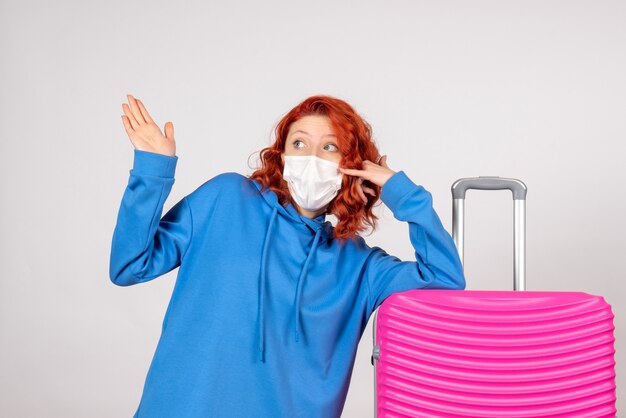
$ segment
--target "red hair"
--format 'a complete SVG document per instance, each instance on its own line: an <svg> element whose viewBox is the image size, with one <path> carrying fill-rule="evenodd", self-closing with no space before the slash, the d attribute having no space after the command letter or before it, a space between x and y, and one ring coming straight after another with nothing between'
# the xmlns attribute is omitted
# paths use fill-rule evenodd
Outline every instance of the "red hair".
<svg viewBox="0 0 626 418"><path fill-rule="evenodd" d="M262 185L262 191L268 188L276 193L280 203L284 206L289 202L296 206L290 193L287 183L282 177L283 167L281 156L285 149L286 139L291 124L304 116L313 115L323 115L329 118L338 143L341 156L339 167L363 170L363 160L375 162L380 154L373 140L371 127L348 103L335 97L324 95L316 95L306 99L296 106L283 117L275 128L275 141L271 146L264 148L259 152L262 166L247 177L256 180ZM334 229L334 239L352 238L369 225L375 230L377 217L371 209L380 197L381 187L365 179L362 184L374 190L375 196L366 193L369 202L363 203L358 190L360 186L357 177L343 173L342 188L327 207L326 214L331 213L337 217L338 222Z"/></svg>

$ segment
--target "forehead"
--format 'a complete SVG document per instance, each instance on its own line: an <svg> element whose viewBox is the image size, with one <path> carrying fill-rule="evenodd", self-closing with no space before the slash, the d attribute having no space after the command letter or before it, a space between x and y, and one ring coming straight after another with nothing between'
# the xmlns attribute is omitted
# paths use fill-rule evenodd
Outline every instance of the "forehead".
<svg viewBox="0 0 626 418"><path fill-rule="evenodd" d="M289 134L294 133L297 129L308 133L313 136L321 136L334 133L330 119L324 115L307 115L292 123L289 129Z"/></svg>

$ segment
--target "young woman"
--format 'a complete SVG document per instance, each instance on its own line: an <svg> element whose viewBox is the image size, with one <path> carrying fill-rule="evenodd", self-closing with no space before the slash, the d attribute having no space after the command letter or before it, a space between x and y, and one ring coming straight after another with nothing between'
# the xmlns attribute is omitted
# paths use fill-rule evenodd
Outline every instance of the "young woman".
<svg viewBox="0 0 626 418"><path fill-rule="evenodd" d="M277 124L275 142L260 152L262 166L248 177L234 172L217 174L180 200L161 218L164 205L173 185L177 159L172 122L165 123L163 135L140 100L128 95L129 104L123 103L123 125L135 149L133 168L121 202L111 247L110 280L121 287L150 281L180 266L173 293L163 320L162 333L148 372L136 417L290 417L340 417L345 402L358 343L372 313L392 293L415 289L465 289L465 279L456 247L433 208L430 192L411 181L404 171L390 170L385 156L381 158L372 139L371 127L346 102L330 96L311 96L296 106ZM378 219L371 211L379 197L390 208L395 218L408 223L410 241L415 251L415 261L403 261L378 247L369 247L359 233ZM326 214L336 215L336 226L326 220Z"/></svg>

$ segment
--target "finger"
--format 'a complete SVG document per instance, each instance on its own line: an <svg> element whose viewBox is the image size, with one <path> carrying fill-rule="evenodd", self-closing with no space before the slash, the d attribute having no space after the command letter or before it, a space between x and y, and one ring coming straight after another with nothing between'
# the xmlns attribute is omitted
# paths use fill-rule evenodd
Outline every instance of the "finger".
<svg viewBox="0 0 626 418"><path fill-rule="evenodd" d="M350 175L354 175L357 176L361 174L364 170L354 169L338 167L340 171Z"/></svg>
<svg viewBox="0 0 626 418"><path fill-rule="evenodd" d="M173 123L170 121L168 121L164 126L164 131L167 139L172 139L174 138L174 130Z"/></svg>
<svg viewBox="0 0 626 418"><path fill-rule="evenodd" d="M139 124L132 113L129 107L126 103L123 103L122 106L123 111L126 117L128 118L131 125L133 129L137 129L140 125Z"/></svg>
<svg viewBox="0 0 626 418"><path fill-rule="evenodd" d="M123 126L124 124L125 131L129 134L133 131L132 127L128 119L128 117L124 116L122 116Z"/></svg>
<svg viewBox="0 0 626 418"><path fill-rule="evenodd" d="M363 163L365 167L365 165L370 166L379 166L381 165L380 161L377 163L368 160L364 160Z"/></svg>
<svg viewBox="0 0 626 418"><path fill-rule="evenodd" d="M364 191L360 188L362 187L358 187L357 189L361 198L366 205L367 201L367 198L363 192Z"/></svg>
<svg viewBox="0 0 626 418"><path fill-rule="evenodd" d="M342 168L340 167L339 169L342 173L354 176L358 176L371 181L371 177L370 173L365 170L352 169Z"/></svg>
<svg viewBox="0 0 626 418"><path fill-rule="evenodd" d="M146 122L141 113L135 99L132 95L127 95L130 104L130 108L132 113L135 117L136 121L140 124L146 123Z"/></svg>
<svg viewBox="0 0 626 418"><path fill-rule="evenodd" d="M147 123L153 123L153 121L145 107L142 102L138 99L136 99L138 106L143 117Z"/></svg>
<svg viewBox="0 0 626 418"><path fill-rule="evenodd" d="M364 186L363 185L363 190L368 193L372 195L373 196L375 196L375 191L372 189L368 187Z"/></svg>

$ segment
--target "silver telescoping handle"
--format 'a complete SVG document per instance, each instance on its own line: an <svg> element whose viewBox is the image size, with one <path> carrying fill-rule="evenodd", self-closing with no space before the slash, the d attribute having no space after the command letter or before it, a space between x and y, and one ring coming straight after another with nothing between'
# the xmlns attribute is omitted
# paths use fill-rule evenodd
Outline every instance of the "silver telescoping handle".
<svg viewBox="0 0 626 418"><path fill-rule="evenodd" d="M464 208L465 194L467 189L492 190L500 190L507 189L511 190L514 202L514 290L526 290L525 265L525 236L526 232L525 217L527 187L523 182L517 179L488 176L480 176L471 178L463 178L458 180L452 185L453 205L453 239L456 245L462 265L464 265Z"/></svg>

